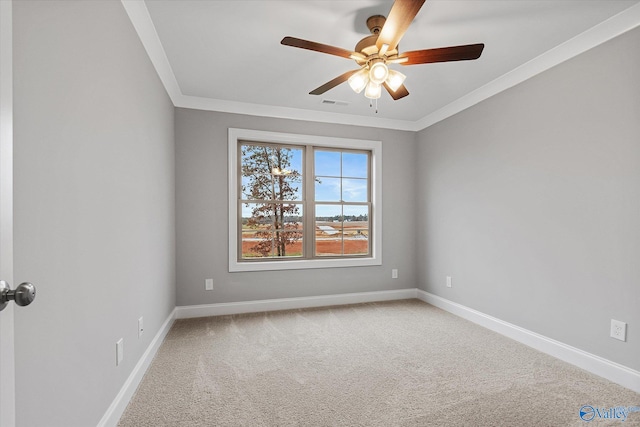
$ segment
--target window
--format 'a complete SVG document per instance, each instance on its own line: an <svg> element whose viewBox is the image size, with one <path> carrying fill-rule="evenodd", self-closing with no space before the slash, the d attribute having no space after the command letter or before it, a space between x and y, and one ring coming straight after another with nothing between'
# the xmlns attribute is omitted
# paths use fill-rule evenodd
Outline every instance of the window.
<svg viewBox="0 0 640 427"><path fill-rule="evenodd" d="M369 181L369 167L370 151L351 151L332 149L322 149L314 148L314 202L315 212L314 225L315 237L314 252L315 256L356 256L369 255L369 236L371 235L369 227L370 210Z"/></svg>
<svg viewBox="0 0 640 427"><path fill-rule="evenodd" d="M305 256L304 244L305 240L303 187L304 177L303 169L304 147L268 144L253 142L239 142L240 166L239 170L241 195L238 209L241 228L238 258L244 260L292 257L296 258Z"/></svg>
<svg viewBox="0 0 640 427"><path fill-rule="evenodd" d="M381 143L377 141L359 140L276 133L236 129L229 129L229 271L249 271L374 265L381 265L381 194L379 182L381 159Z"/></svg>

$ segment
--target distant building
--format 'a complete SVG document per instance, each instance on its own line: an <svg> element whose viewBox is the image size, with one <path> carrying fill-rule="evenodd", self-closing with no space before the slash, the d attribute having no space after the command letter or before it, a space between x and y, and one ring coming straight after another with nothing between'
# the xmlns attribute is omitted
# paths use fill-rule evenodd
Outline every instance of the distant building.
<svg viewBox="0 0 640 427"><path fill-rule="evenodd" d="M337 230L334 228L330 226L322 225L318 225L320 226L317 226L321 231L328 235L334 235L339 233L339 230Z"/></svg>

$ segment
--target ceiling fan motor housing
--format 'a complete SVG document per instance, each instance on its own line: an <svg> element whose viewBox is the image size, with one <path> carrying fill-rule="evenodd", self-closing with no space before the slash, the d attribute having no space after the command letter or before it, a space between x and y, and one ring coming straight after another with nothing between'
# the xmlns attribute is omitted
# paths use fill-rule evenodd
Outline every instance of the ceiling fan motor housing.
<svg viewBox="0 0 640 427"><path fill-rule="evenodd" d="M357 43L354 50L363 54L368 57L372 55L378 54L379 50L376 44L380 31L387 19L381 15L375 15L368 18L366 22L367 26L372 34L364 38ZM393 50L389 50L384 54L387 56L398 54L398 46ZM357 61L360 65L366 64L367 60Z"/></svg>
<svg viewBox="0 0 640 427"><path fill-rule="evenodd" d="M387 18L381 15L375 15L370 17L366 20L366 24L371 33L375 35L379 34Z"/></svg>

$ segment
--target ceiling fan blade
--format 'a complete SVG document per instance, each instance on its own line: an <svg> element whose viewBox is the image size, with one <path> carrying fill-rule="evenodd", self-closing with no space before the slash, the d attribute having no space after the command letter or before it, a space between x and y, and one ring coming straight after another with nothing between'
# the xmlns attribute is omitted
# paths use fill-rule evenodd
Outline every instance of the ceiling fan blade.
<svg viewBox="0 0 640 427"><path fill-rule="evenodd" d="M382 49L383 45L387 45L386 50L390 51L395 49L406 31L426 0L396 0L393 5L376 41L376 45L379 50Z"/></svg>
<svg viewBox="0 0 640 427"><path fill-rule="evenodd" d="M398 100L410 94L404 85L401 85L395 92L390 88L386 82L383 85L387 91L391 96L394 100Z"/></svg>
<svg viewBox="0 0 640 427"><path fill-rule="evenodd" d="M282 39L281 44L284 45L320 52L351 59L358 59L365 56L364 55L344 49L332 46L287 36Z"/></svg>
<svg viewBox="0 0 640 427"><path fill-rule="evenodd" d="M317 88L310 92L309 94L314 95L320 95L346 81L354 74L360 71L360 69L349 71L339 76Z"/></svg>
<svg viewBox="0 0 640 427"><path fill-rule="evenodd" d="M408 58L408 60L399 64L403 65L412 65L430 63L455 61L466 60L473 60L479 58L484 48L484 44L479 44L465 45L423 50L411 51L400 54L398 58Z"/></svg>

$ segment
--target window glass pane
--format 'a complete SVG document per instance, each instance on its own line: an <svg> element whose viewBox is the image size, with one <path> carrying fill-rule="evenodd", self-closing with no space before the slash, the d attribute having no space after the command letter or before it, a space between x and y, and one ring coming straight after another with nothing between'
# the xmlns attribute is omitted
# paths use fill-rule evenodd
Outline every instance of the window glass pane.
<svg viewBox="0 0 640 427"><path fill-rule="evenodd" d="M316 176L328 176L337 177L341 176L341 153L338 151L332 151L314 150L315 163L314 170Z"/></svg>
<svg viewBox="0 0 640 427"><path fill-rule="evenodd" d="M303 206L300 204L276 204L275 209L275 222L274 229L285 229L288 231L302 229L303 219Z"/></svg>
<svg viewBox="0 0 640 427"><path fill-rule="evenodd" d="M316 177L315 184L315 201L330 201L339 202L341 199L341 178L336 178Z"/></svg>
<svg viewBox="0 0 640 427"><path fill-rule="evenodd" d="M319 256L337 256L342 255L342 206L336 205L316 205L315 228L315 254Z"/></svg>
<svg viewBox="0 0 640 427"><path fill-rule="evenodd" d="M249 216L242 218L242 258L269 257L302 256L303 240L303 228L302 224L303 206L299 204L257 204L253 203L246 208Z"/></svg>
<svg viewBox="0 0 640 427"><path fill-rule="evenodd" d="M242 186L241 190L242 194L241 197L245 200L271 200L273 197L273 187L271 187L272 175L258 174L251 177L243 176L241 182Z"/></svg>
<svg viewBox="0 0 640 427"><path fill-rule="evenodd" d="M316 207L316 217L315 215L316 222L325 222L332 223L337 221L340 222L342 221L342 205L329 205L317 204Z"/></svg>
<svg viewBox="0 0 640 427"><path fill-rule="evenodd" d="M303 149L299 148L290 148L288 154L290 155L287 168L289 170L299 172L297 173L301 175L303 171Z"/></svg>
<svg viewBox="0 0 640 427"><path fill-rule="evenodd" d="M240 219L243 226L244 227L247 221L252 215L252 208L246 204L242 203L240 205L240 211L241 211L240 215Z"/></svg>
<svg viewBox="0 0 640 427"><path fill-rule="evenodd" d="M274 200L291 200L302 201L302 177L296 174L294 174L287 176L279 175L275 175L273 180L274 184L273 190L274 192Z"/></svg>
<svg viewBox="0 0 640 427"><path fill-rule="evenodd" d="M368 202L368 196L367 179L350 179L344 178L342 181L342 201L349 202Z"/></svg>
<svg viewBox="0 0 640 427"><path fill-rule="evenodd" d="M298 228L302 226L303 206L299 204L257 203L242 203L242 221L243 229L248 228L263 228L267 229Z"/></svg>
<svg viewBox="0 0 640 427"><path fill-rule="evenodd" d="M344 216L343 234L344 244L344 255L367 255L369 252L369 210L368 206L350 206L348 205L343 208Z"/></svg>
<svg viewBox="0 0 640 427"><path fill-rule="evenodd" d="M272 228L274 215L275 215L274 205L267 203L242 203L242 220L243 228L246 226L250 228Z"/></svg>
<svg viewBox="0 0 640 427"><path fill-rule="evenodd" d="M275 243L275 252L274 256L283 257L299 257L303 256L303 232L302 228L296 231L288 231L290 228L286 228L287 231L276 232Z"/></svg>
<svg viewBox="0 0 640 427"><path fill-rule="evenodd" d="M357 153L343 152L342 155L342 176L346 177L357 178L368 178L368 154L364 153Z"/></svg>
<svg viewBox="0 0 640 427"><path fill-rule="evenodd" d="M242 198L249 200L269 200L273 198L272 175L261 174L257 174L250 177L242 176Z"/></svg>
<svg viewBox="0 0 640 427"><path fill-rule="evenodd" d="M368 255L369 252L368 229L362 229L348 228L348 224L345 224L344 241L344 255Z"/></svg>
<svg viewBox="0 0 640 427"><path fill-rule="evenodd" d="M261 228L257 228L250 231L245 231L243 228L242 237L242 258L260 258L273 256L273 234L271 231Z"/></svg>
<svg viewBox="0 0 640 427"><path fill-rule="evenodd" d="M316 237L315 252L315 256L342 256L342 238L332 238L324 236L325 237Z"/></svg>
<svg viewBox="0 0 640 427"><path fill-rule="evenodd" d="M345 221L349 220L354 221L369 221L369 207L366 205L345 205L343 208L344 219Z"/></svg>
<svg viewBox="0 0 640 427"><path fill-rule="evenodd" d="M302 170L303 149L294 147L244 144L241 147L241 157L242 197L246 200L302 200Z"/></svg>
<svg viewBox="0 0 640 427"><path fill-rule="evenodd" d="M271 165L269 159L270 155L269 151L269 147L262 145L241 145L241 176L252 176L257 174L268 175L271 173Z"/></svg>
<svg viewBox="0 0 640 427"><path fill-rule="evenodd" d="M369 165L369 153L314 150L315 170L314 196L315 202L322 202L365 203L369 201L368 175ZM369 255L369 229L368 206L330 205L317 204L315 216L315 256ZM347 211L350 217L347 222Z"/></svg>

